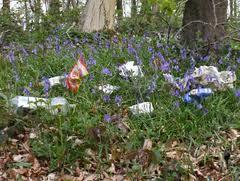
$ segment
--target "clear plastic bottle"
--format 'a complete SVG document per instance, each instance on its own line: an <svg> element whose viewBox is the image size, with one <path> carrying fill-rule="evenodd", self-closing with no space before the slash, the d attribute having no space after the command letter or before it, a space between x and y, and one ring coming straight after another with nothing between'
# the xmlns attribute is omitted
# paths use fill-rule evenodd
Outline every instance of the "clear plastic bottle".
<svg viewBox="0 0 240 181"><path fill-rule="evenodd" d="M10 104L14 107L16 112L18 112L18 109L25 109L34 110L38 108L45 108L45 109L50 111L50 113L54 115L63 114L67 114L67 113L71 108L75 107L75 105L69 104L67 100L63 97L57 97L49 99L33 97L21 96L17 96L10 100Z"/></svg>

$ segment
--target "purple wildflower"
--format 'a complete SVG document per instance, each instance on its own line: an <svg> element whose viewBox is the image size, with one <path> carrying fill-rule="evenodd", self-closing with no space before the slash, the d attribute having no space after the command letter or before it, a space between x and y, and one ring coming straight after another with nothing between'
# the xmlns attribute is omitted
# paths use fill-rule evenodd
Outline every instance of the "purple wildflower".
<svg viewBox="0 0 240 181"><path fill-rule="evenodd" d="M95 73L90 73L89 78L90 81L93 81L95 77L94 74Z"/></svg>
<svg viewBox="0 0 240 181"><path fill-rule="evenodd" d="M104 117L104 121L105 121L109 123L111 122L111 116L109 114L105 114Z"/></svg>
<svg viewBox="0 0 240 181"><path fill-rule="evenodd" d="M30 94L30 90L28 88L24 88L23 93L24 95L29 96Z"/></svg>
<svg viewBox="0 0 240 181"><path fill-rule="evenodd" d="M118 42L118 37L116 36L114 36L113 41L116 45Z"/></svg>
<svg viewBox="0 0 240 181"><path fill-rule="evenodd" d="M44 77L43 79L44 83L44 93L47 98L50 88L50 83L49 79Z"/></svg>
<svg viewBox="0 0 240 181"><path fill-rule="evenodd" d="M181 56L181 57L183 60L187 58L186 49L184 48L180 50Z"/></svg>
<svg viewBox="0 0 240 181"><path fill-rule="evenodd" d="M116 95L115 98L115 103L118 105L116 106L120 106L122 102L122 96Z"/></svg>
<svg viewBox="0 0 240 181"><path fill-rule="evenodd" d="M110 41L108 40L106 40L105 46L108 50L110 47Z"/></svg>
<svg viewBox="0 0 240 181"><path fill-rule="evenodd" d="M12 62L12 65L15 61L14 51L12 50L11 49L8 55L8 57L11 64Z"/></svg>
<svg viewBox="0 0 240 181"><path fill-rule="evenodd" d="M103 101L106 103L110 102L111 99L109 95L104 95L103 97Z"/></svg>
<svg viewBox="0 0 240 181"><path fill-rule="evenodd" d="M181 107L180 106L180 105L179 101L175 101L174 103L174 107L177 108Z"/></svg>
<svg viewBox="0 0 240 181"><path fill-rule="evenodd" d="M112 72L107 68L103 68L102 70L102 74L112 76Z"/></svg>
<svg viewBox="0 0 240 181"><path fill-rule="evenodd" d="M164 72L166 72L170 70L170 63L166 61L164 61L161 65L160 69Z"/></svg>
<svg viewBox="0 0 240 181"><path fill-rule="evenodd" d="M90 67L93 65L96 65L96 61L93 56L90 56L88 61L86 62L89 68Z"/></svg>
<svg viewBox="0 0 240 181"><path fill-rule="evenodd" d="M240 63L240 57L238 58L236 59L238 60L236 60L239 65Z"/></svg>
<svg viewBox="0 0 240 181"><path fill-rule="evenodd" d="M235 92L235 96L239 98L240 96L240 89L237 89Z"/></svg>

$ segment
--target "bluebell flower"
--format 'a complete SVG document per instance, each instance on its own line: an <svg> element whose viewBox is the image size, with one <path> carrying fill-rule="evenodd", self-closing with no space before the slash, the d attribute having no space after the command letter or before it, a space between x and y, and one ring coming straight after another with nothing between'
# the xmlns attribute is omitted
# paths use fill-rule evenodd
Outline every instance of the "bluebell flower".
<svg viewBox="0 0 240 181"><path fill-rule="evenodd" d="M181 57L183 60L187 58L187 53L185 48L184 48L180 50Z"/></svg>
<svg viewBox="0 0 240 181"><path fill-rule="evenodd" d="M148 47L148 51L151 53L155 52L153 51L155 50L151 47Z"/></svg>
<svg viewBox="0 0 240 181"><path fill-rule="evenodd" d="M160 68L163 72L166 72L170 70L170 63L166 61L163 61Z"/></svg>
<svg viewBox="0 0 240 181"><path fill-rule="evenodd" d="M118 37L116 36L113 37L113 41L116 45L118 42Z"/></svg>
<svg viewBox="0 0 240 181"><path fill-rule="evenodd" d="M115 103L118 105L116 106L120 106L122 102L122 96L116 95L115 98Z"/></svg>
<svg viewBox="0 0 240 181"><path fill-rule="evenodd" d="M236 60L239 65L240 63L240 57L238 58L236 59L238 60Z"/></svg>
<svg viewBox="0 0 240 181"><path fill-rule="evenodd" d="M240 96L240 89L237 89L235 92L235 96L239 98Z"/></svg>
<svg viewBox="0 0 240 181"><path fill-rule="evenodd" d="M93 65L96 65L96 61L93 56L90 56L87 62L86 62L89 68Z"/></svg>
<svg viewBox="0 0 240 181"><path fill-rule="evenodd" d="M95 73L90 73L89 78L90 81L93 81L95 77L94 74Z"/></svg>
<svg viewBox="0 0 240 181"><path fill-rule="evenodd" d="M14 51L12 50L10 50L8 54L8 58L11 64L12 62L12 65L15 61Z"/></svg>
<svg viewBox="0 0 240 181"><path fill-rule="evenodd" d="M33 54L37 55L38 52L36 46L32 51Z"/></svg>
<svg viewBox="0 0 240 181"><path fill-rule="evenodd" d="M125 44L127 43L127 40L124 36L122 39L122 43Z"/></svg>
<svg viewBox="0 0 240 181"><path fill-rule="evenodd" d="M24 88L23 93L24 95L29 96L30 96L30 90L28 88Z"/></svg>
<svg viewBox="0 0 240 181"><path fill-rule="evenodd" d="M109 114L105 114L104 117L104 121L105 121L109 123L110 123L112 118L111 117Z"/></svg>
<svg viewBox="0 0 240 181"><path fill-rule="evenodd" d="M48 96L48 95L50 88L50 82L48 78L44 77L43 76L44 86L44 93L47 98Z"/></svg>
<svg viewBox="0 0 240 181"><path fill-rule="evenodd" d="M111 99L109 95L104 95L103 97L103 101L106 103L110 102Z"/></svg>
<svg viewBox="0 0 240 181"><path fill-rule="evenodd" d="M102 74L112 76L112 72L107 68L103 68L102 70Z"/></svg>
<svg viewBox="0 0 240 181"><path fill-rule="evenodd" d="M106 40L105 46L108 50L110 47L110 41L108 40Z"/></svg>
<svg viewBox="0 0 240 181"><path fill-rule="evenodd" d="M160 60L164 62L165 62L165 59L161 52L158 52L157 55Z"/></svg>

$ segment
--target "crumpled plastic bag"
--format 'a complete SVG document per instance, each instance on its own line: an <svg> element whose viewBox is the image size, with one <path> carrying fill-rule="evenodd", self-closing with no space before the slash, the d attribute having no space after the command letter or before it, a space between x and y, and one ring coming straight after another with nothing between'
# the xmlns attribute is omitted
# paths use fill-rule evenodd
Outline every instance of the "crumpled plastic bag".
<svg viewBox="0 0 240 181"><path fill-rule="evenodd" d="M183 79L178 78L174 78L171 74L163 74L164 77L167 82L168 82L179 89L181 88L185 89L189 80L194 78L194 82L203 86L207 86L212 88L215 90L225 90L228 88L233 88L233 84L236 80L236 76L235 72L229 71L223 71L219 72L217 68L213 66L200 66L199 68L195 68L194 72L190 75L188 76Z"/></svg>
<svg viewBox="0 0 240 181"><path fill-rule="evenodd" d="M121 87L110 85L111 84L108 84L100 86L97 88L102 91L106 94L112 94L115 90L119 90L120 88Z"/></svg>
<svg viewBox="0 0 240 181"><path fill-rule="evenodd" d="M68 89L74 93L78 93L77 92L80 86L81 80L81 78L89 74L89 72L88 72L86 64L85 64L83 56L80 56L79 60L77 62L72 69L68 75L66 79L66 85Z"/></svg>
<svg viewBox="0 0 240 181"><path fill-rule="evenodd" d="M134 115L146 113L150 113L153 112L154 109L152 103L150 102L144 102L142 103L141 103L134 105L128 108L130 109L130 110Z"/></svg>
<svg viewBox="0 0 240 181"><path fill-rule="evenodd" d="M224 90L227 88L233 88L233 84L236 80L236 76L235 72L227 71L223 71L219 72L217 68L213 66L201 66L198 68L196 68L192 75L193 77L194 78L198 80L200 84L206 86L210 84L212 84L215 89L218 90Z"/></svg>
<svg viewBox="0 0 240 181"><path fill-rule="evenodd" d="M130 77L143 77L144 75L140 66L138 65L134 65L134 61L129 61L131 62L128 62L118 67L119 72L120 76L127 78Z"/></svg>

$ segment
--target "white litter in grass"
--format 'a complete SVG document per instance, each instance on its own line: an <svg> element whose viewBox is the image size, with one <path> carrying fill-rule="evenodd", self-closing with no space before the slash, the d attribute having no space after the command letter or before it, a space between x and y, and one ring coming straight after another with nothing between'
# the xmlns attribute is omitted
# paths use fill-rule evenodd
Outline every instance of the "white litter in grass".
<svg viewBox="0 0 240 181"><path fill-rule="evenodd" d="M50 87L56 86L57 85L61 85L65 86L65 81L66 77L64 76L54 76L56 77L52 77L48 79L48 81L50 85ZM42 80L41 85L44 85L45 83L45 81L43 81Z"/></svg>
<svg viewBox="0 0 240 181"><path fill-rule="evenodd" d="M134 61L129 61L131 62L128 62L118 67L119 73L121 76L126 78L129 77L143 77L144 75L140 66L138 65L134 65Z"/></svg>
<svg viewBox="0 0 240 181"><path fill-rule="evenodd" d="M50 113L54 115L61 114L65 114L72 108L76 106L73 104L69 104L67 100L65 98L61 97L57 97L49 99L33 97L21 96L17 96L10 100L11 105L16 108L14 109L16 110L20 108L24 108L34 110L38 108L44 108L50 111Z"/></svg>
<svg viewBox="0 0 240 181"><path fill-rule="evenodd" d="M106 94L112 94L115 90L119 90L120 88L121 87L110 85L111 84L108 84L100 86L97 88L102 91Z"/></svg>
<svg viewBox="0 0 240 181"><path fill-rule="evenodd" d="M194 79L194 82L201 85L206 86L213 88L213 90L225 90L228 88L232 88L234 87L233 84L236 80L236 76L235 72L229 71L223 71L219 72L217 68L213 66L200 66L199 68L195 68L194 72L190 75L182 79L176 78L175 78L170 74L163 74L164 77L167 82L176 87L179 89L183 88L184 89L186 88L188 81Z"/></svg>
<svg viewBox="0 0 240 181"><path fill-rule="evenodd" d="M145 102L141 103L134 105L130 107L129 108L134 115L146 113L150 113L153 112L154 109L152 103L150 102Z"/></svg>

